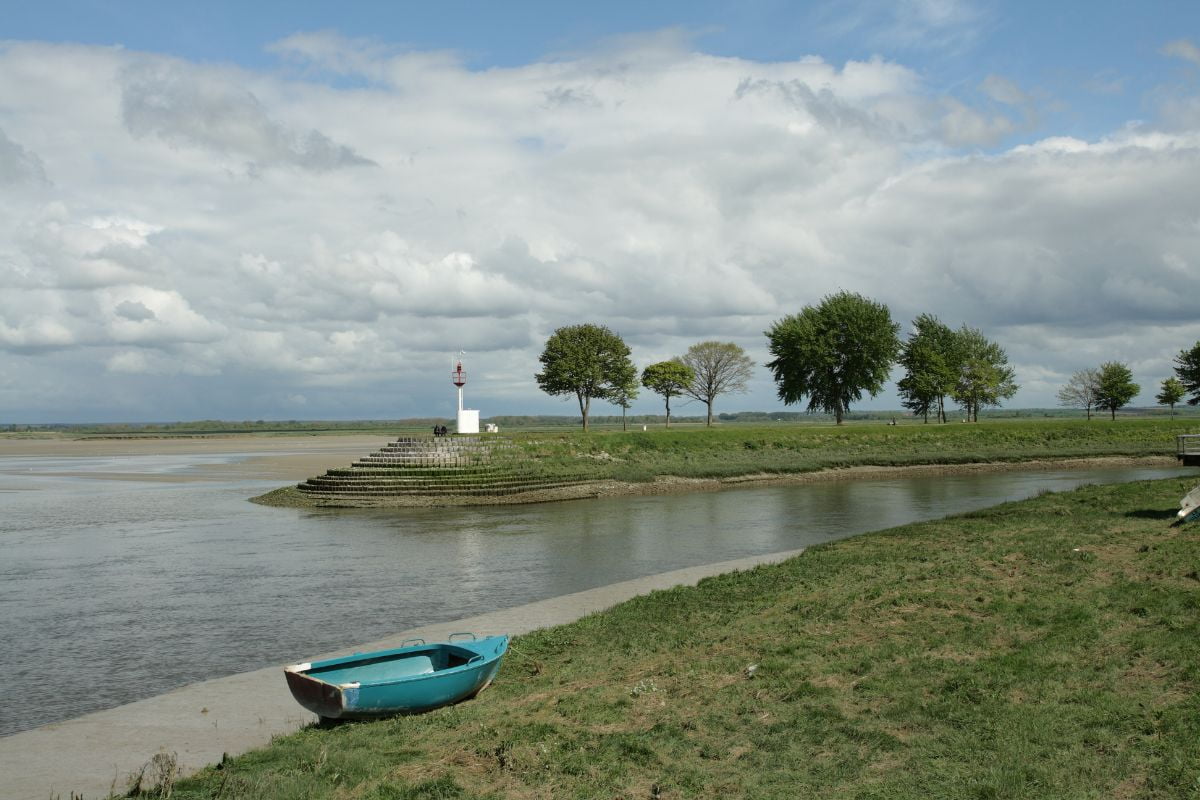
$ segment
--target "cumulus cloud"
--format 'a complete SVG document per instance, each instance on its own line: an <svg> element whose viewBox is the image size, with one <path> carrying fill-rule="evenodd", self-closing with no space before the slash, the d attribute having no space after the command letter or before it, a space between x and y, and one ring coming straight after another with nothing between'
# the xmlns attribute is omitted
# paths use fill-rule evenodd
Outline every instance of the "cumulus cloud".
<svg viewBox="0 0 1200 800"><path fill-rule="evenodd" d="M448 54L402 52L321 33L294 36L274 48L293 60L287 73L222 68L113 49L27 45L0 50L0 108L5 109L0 171L15 142L37 143L36 162L54 184L24 178L0 191L0 349L36 392L13 409L78 409L159 397L158 419L190 413L252 417L301 413L314 416L404 416L452 412L447 354L468 350L472 395L486 412L564 410L533 386L539 349L554 327L586 321L607 323L628 339L641 366L711 337L739 342L760 362L767 360L762 332L775 320L842 288L881 299L902 323L927 310L951 325L976 325L1008 347L1022 384L1021 405L1051 405L1056 377L1112 357L1130 361L1150 379L1199 334L1188 300L1200 274L1200 204L1190 178L1200 170L1200 122L1182 114L1094 138L1047 135L1014 147L1002 144L1026 126L1033 95L1000 75L986 77L973 96L942 96L905 64L880 58L833 64L817 56L767 63L700 53L672 34L609 42L593 50L520 66L472 72ZM972 6L911 5L911 18L948 33L983 24ZM769 382L760 374L742 408L776 404ZM363 76L351 89L312 78L327 73Z"/></svg>
<svg viewBox="0 0 1200 800"><path fill-rule="evenodd" d="M352 166L375 165L349 147L336 143L317 129L293 130L270 117L256 96L219 75L211 75L173 63L157 60L133 65L124 71L122 86L122 116L130 133L138 137L157 136L170 144L203 147L245 158L256 165L288 164L313 171L326 171Z"/></svg>
<svg viewBox="0 0 1200 800"><path fill-rule="evenodd" d="M1014 131L1016 127L1012 120L1001 114L988 114L972 108L953 98L946 98L943 102L947 111L941 120L939 128L942 140L953 146L992 145Z"/></svg>
<svg viewBox="0 0 1200 800"><path fill-rule="evenodd" d="M35 183L46 183L47 179L43 163L39 157L7 137L3 129L0 129L0 184Z"/></svg>

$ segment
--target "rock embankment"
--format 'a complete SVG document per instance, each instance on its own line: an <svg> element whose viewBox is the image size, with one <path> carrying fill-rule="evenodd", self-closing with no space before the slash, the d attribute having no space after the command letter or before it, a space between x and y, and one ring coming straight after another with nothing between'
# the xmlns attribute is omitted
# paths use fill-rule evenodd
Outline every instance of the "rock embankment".
<svg viewBox="0 0 1200 800"><path fill-rule="evenodd" d="M532 492L546 492L587 482L590 478L583 473L542 470L509 442L474 436L448 437L401 437L373 453L354 461L349 467L330 469L323 475L298 484L297 489L311 500L348 504L361 500L365 506L386 498L423 497L501 497Z"/></svg>

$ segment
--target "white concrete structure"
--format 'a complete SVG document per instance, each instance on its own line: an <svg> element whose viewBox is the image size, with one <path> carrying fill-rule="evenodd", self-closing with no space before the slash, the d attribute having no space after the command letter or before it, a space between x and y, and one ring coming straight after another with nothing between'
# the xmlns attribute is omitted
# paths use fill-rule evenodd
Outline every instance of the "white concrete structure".
<svg viewBox="0 0 1200 800"><path fill-rule="evenodd" d="M457 415L457 433L462 434L479 434L479 410L465 409L459 408Z"/></svg>
<svg viewBox="0 0 1200 800"><path fill-rule="evenodd" d="M451 376L452 382L457 387L458 395L456 430L457 434L479 434L479 411L472 409L463 409L463 388L466 382L466 373L463 368L462 361L458 360Z"/></svg>

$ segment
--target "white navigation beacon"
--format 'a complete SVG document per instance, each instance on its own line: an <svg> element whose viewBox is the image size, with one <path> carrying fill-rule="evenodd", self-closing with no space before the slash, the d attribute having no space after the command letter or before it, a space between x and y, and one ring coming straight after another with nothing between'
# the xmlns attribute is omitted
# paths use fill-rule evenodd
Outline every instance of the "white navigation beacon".
<svg viewBox="0 0 1200 800"><path fill-rule="evenodd" d="M456 361L451 377L452 382L457 388L458 399L457 407L456 433L461 434L479 434L479 411L475 409L465 409L463 405L463 388L466 384L467 376L460 356Z"/></svg>

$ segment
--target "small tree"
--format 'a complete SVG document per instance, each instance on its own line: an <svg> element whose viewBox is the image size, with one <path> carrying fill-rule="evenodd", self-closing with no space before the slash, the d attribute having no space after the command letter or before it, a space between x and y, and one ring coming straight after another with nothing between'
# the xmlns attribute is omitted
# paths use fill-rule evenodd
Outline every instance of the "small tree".
<svg viewBox="0 0 1200 800"><path fill-rule="evenodd" d="M664 397L666 408L666 426L669 427L670 419L670 397L684 395L685 391L695 378L695 373L690 367L678 360L672 360L649 365L642 371L642 385Z"/></svg>
<svg viewBox="0 0 1200 800"><path fill-rule="evenodd" d="M1000 406L1002 400L1011 398L1020 387L1014 382L1014 370L1008 366L1006 353L999 345L989 340L977 329L968 328L965 324L956 334L958 353L961 359L953 396L972 421L977 422L979 409L984 406Z"/></svg>
<svg viewBox="0 0 1200 800"><path fill-rule="evenodd" d="M809 397L808 411L822 411L834 414L837 425L841 424L851 402L860 400L864 391L873 396L881 391L899 351L899 325L892 322L887 306L854 293L842 292L825 298L816 306L806 306L801 312L778 321L766 332L773 360L766 365L773 373L781 400L790 405Z"/></svg>
<svg viewBox="0 0 1200 800"><path fill-rule="evenodd" d="M1107 362L1100 365L1096 404L1097 409L1109 409L1115 422L1115 412L1129 403L1140 391L1140 386L1133 382L1131 370L1124 364L1117 362Z"/></svg>
<svg viewBox="0 0 1200 800"><path fill-rule="evenodd" d="M926 423L931 409L942 423L946 422L944 398L953 391L958 373L958 363L955 333L933 315L922 314L913 321L914 330L902 347L899 362L907 374L896 384L904 406L917 414L922 414Z"/></svg>
<svg viewBox="0 0 1200 800"><path fill-rule="evenodd" d="M1195 345L1189 350L1182 350L1176 358L1175 373L1184 388L1185 392L1193 395L1186 401L1190 405L1200 404L1200 340Z"/></svg>
<svg viewBox="0 0 1200 800"><path fill-rule="evenodd" d="M1098 396L1100 371L1090 368L1075 372L1065 386L1056 393L1060 406L1074 408L1085 408L1088 420L1090 421L1092 409L1096 406Z"/></svg>
<svg viewBox="0 0 1200 800"><path fill-rule="evenodd" d="M605 326L590 324L583 324L558 328L549 338L539 360L543 366L543 371L535 375L539 388L553 396L575 394L579 404L584 432L589 429L590 402L593 398L608 399L616 388L629 382L637 370L629 359L630 349L620 337Z"/></svg>
<svg viewBox="0 0 1200 800"><path fill-rule="evenodd" d="M693 370L694 378L684 390L684 394L705 403L707 407L706 425L711 426L713 418L713 402L716 397L725 393L744 393L747 389L746 385L753 372L753 362L737 344L730 342L705 341L691 346L679 360Z"/></svg>
<svg viewBox="0 0 1200 800"><path fill-rule="evenodd" d="M1171 415L1174 416L1174 407L1186 394L1186 390L1183 384L1175 377L1170 377L1163 380L1160 386L1160 392L1155 399L1160 404L1169 406L1171 411Z"/></svg>
<svg viewBox="0 0 1200 800"><path fill-rule="evenodd" d="M627 431L626 413L639 393L638 389L636 368L631 363L627 377L623 377L619 382L615 383L607 399L612 403L622 408L622 430Z"/></svg>

